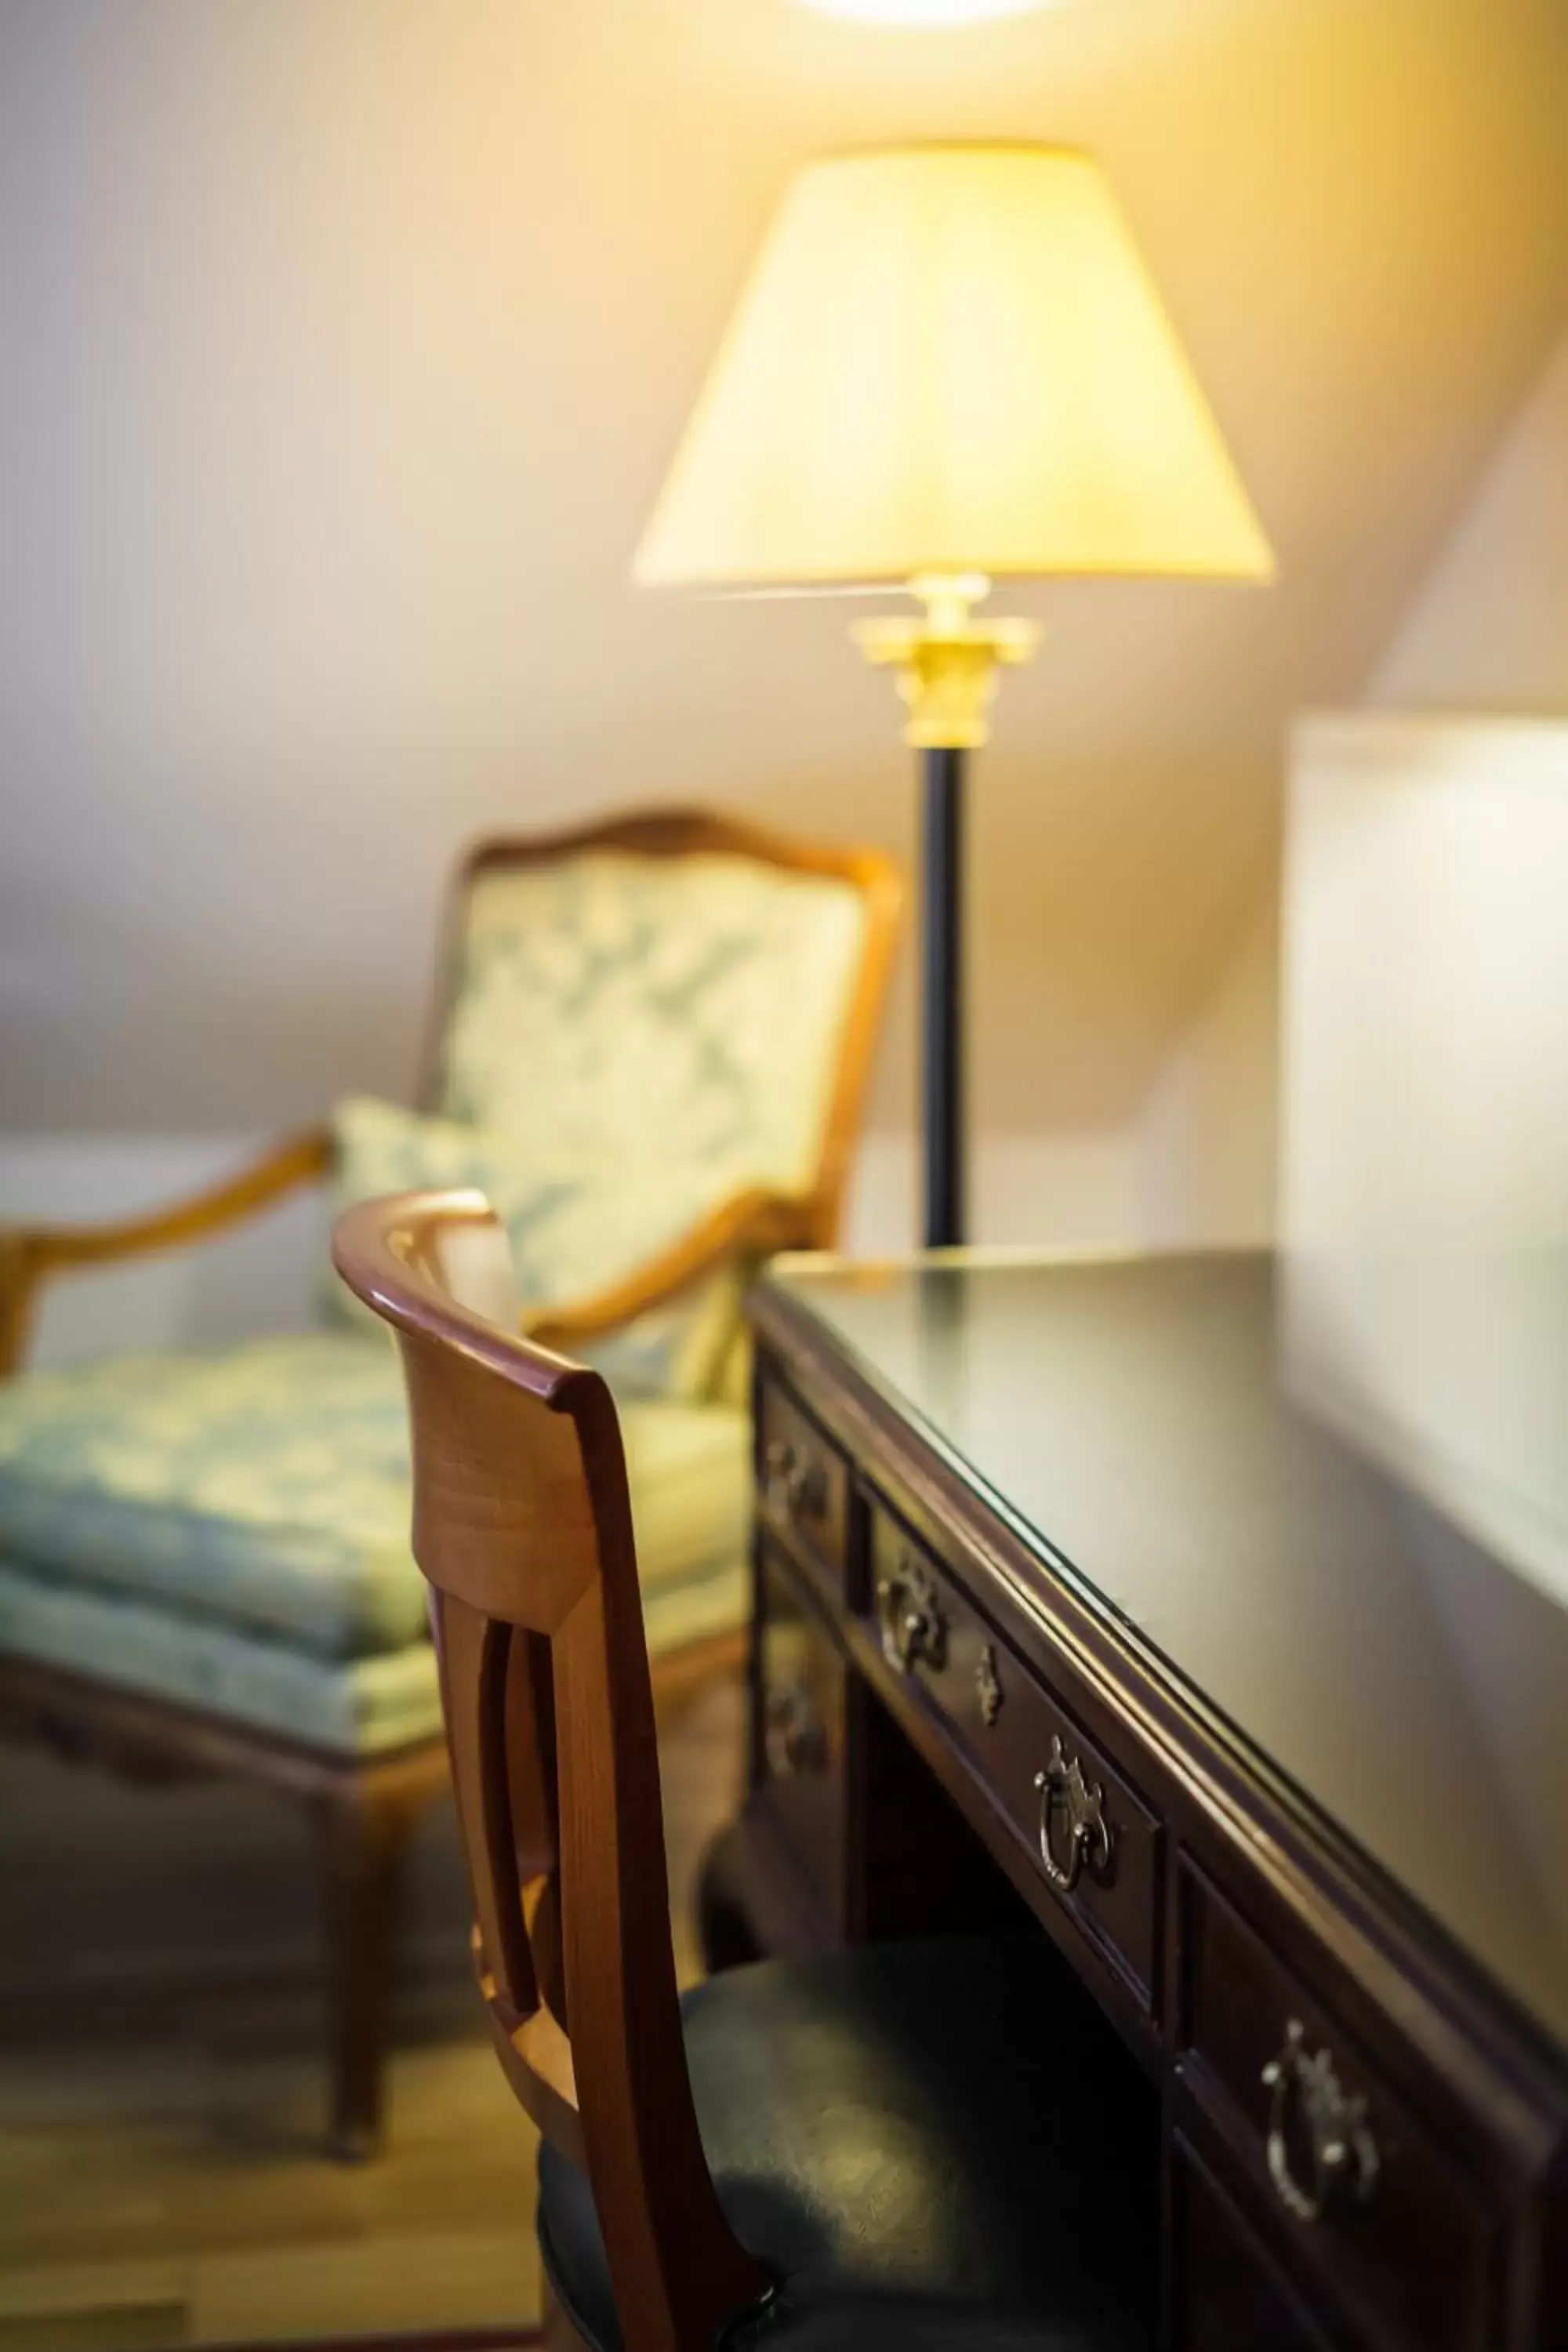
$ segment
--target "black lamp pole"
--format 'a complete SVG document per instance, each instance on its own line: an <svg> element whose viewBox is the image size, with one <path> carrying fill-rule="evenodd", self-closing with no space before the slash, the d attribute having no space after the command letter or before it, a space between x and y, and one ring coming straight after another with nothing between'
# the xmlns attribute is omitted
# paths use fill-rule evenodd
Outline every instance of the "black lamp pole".
<svg viewBox="0 0 1568 2352"><path fill-rule="evenodd" d="M904 739L922 752L922 1124L924 1168L924 1244L929 1250L963 1244L966 1232L963 936L964 869L963 808L966 751L986 740L985 713L998 667L1029 659L1038 635L1032 624L1019 620L977 623L971 608L988 593L989 582L982 575L921 572L907 583L925 609L920 619L883 618L859 623L853 634L869 661L896 668L900 696L910 710Z"/></svg>
<svg viewBox="0 0 1568 2352"><path fill-rule="evenodd" d="M965 1227L964 1021L963 913L964 751L946 745L923 751L922 945L923 968L922 1109L924 1160L924 1244L929 1249L962 1244Z"/></svg>

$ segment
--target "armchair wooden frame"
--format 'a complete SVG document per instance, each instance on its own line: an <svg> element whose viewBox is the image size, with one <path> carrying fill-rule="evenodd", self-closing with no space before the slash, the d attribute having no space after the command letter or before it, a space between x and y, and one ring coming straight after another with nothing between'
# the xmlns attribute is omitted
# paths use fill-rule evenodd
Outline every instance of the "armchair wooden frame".
<svg viewBox="0 0 1568 2352"><path fill-rule="evenodd" d="M345 2156L368 2152L379 2138L396 1883L406 1836L421 1808L447 1783L444 1745L437 1735L397 1753L361 1762L0 1654L0 1735L40 1742L137 1778L162 1780L216 1772L259 1780L311 1803L320 1821L327 1910L332 2147ZM596 851L674 859L718 853L850 883L859 892L866 916L855 993L847 1017L814 1183L798 1197L752 1189L735 1195L625 1284L527 1323L530 1338L567 1348L663 1303L708 1268L739 1255L832 1245L870 1068L903 896L899 868L879 852L801 843L716 813L676 809L629 814L568 830L484 843L460 866L452 889L418 1099L428 1109L439 1100L443 1044L459 979L463 916L474 881L490 871L546 864ZM0 1228L0 1379L21 1365L42 1286L58 1275L205 1242L331 1171L331 1134L323 1127L284 1139L235 1175L174 1205L111 1225ZM722 1633L659 1658L654 1671L656 1704L671 1710L704 1678L743 1654L743 1635Z"/></svg>

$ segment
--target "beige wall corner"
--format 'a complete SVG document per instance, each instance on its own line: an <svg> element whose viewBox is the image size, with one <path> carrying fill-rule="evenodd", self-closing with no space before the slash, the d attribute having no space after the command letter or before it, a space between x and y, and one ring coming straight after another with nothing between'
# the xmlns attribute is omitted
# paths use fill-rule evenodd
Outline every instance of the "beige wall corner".
<svg viewBox="0 0 1568 2352"><path fill-rule="evenodd" d="M1409 606L1365 698L1373 707L1551 716L1568 711L1568 336L1566 331L1436 563Z"/></svg>
<svg viewBox="0 0 1568 2352"><path fill-rule="evenodd" d="M1568 712L1568 338L1566 332L1508 432L1447 545L1408 605L1363 698L1371 708L1542 715ZM1272 876L1255 901L1209 992L1169 1054L1145 1101L1137 1129L1145 1231L1152 1242L1245 1243L1268 1239L1274 1232L1279 1086L1278 1037L1279 1006L1278 886Z"/></svg>
<svg viewBox="0 0 1568 2352"><path fill-rule="evenodd" d="M1215 981L1173 1047L1142 1108L1137 1128L1143 1236L1151 1244L1267 1243L1275 1230L1279 1061L1278 1051L1279 942L1277 895L1272 883L1258 894Z"/></svg>

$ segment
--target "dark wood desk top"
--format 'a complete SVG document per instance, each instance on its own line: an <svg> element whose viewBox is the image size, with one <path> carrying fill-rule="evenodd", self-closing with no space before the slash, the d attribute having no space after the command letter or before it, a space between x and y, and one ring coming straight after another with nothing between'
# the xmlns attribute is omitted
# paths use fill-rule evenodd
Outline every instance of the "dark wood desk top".
<svg viewBox="0 0 1568 2352"><path fill-rule="evenodd" d="M1234 1740L1249 1770L1373 1858L1562 2050L1568 2047L1568 1611L1478 1544L1416 1494L1322 1428L1286 1393L1278 1372L1272 1263L1258 1255L1211 1255L1054 1263L960 1259L915 1268L854 1268L821 1260L783 1261L759 1294L760 1320L811 1326L1049 1570L1185 1690L1190 1702Z"/></svg>

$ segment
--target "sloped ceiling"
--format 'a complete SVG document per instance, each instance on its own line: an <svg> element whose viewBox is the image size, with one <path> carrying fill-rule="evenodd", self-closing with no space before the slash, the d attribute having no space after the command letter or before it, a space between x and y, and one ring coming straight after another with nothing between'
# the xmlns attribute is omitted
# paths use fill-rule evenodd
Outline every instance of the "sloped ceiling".
<svg viewBox="0 0 1568 2352"><path fill-rule="evenodd" d="M1355 695L1568 309L1568 8L1550 0L1089 0L965 35L888 36L762 0L7 0L0 33L0 1108L9 1128L259 1128L316 1111L344 1087L405 1087L443 870L465 836L643 797L715 798L784 823L913 847L913 791L889 688L848 651L843 604L666 602L628 586L627 556L774 195L802 157L845 143L989 134L1080 142L1107 163L1280 556L1276 587L1044 585L1007 598L1047 626L1038 667L1009 678L974 784L976 1113L993 1129L1094 1127L1134 1104L1270 858L1288 714ZM879 1117L909 1115L908 987L879 1079Z"/></svg>

